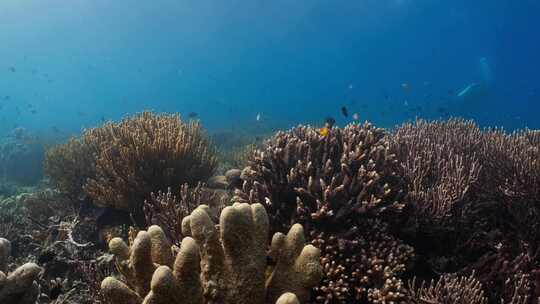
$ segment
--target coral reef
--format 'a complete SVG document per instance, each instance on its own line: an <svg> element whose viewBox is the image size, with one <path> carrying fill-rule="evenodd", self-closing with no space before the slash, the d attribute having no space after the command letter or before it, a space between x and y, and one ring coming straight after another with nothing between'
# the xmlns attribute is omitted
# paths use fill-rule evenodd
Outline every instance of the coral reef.
<svg viewBox="0 0 540 304"><path fill-rule="evenodd" d="M468 199L467 195L478 180L481 168L479 152L482 144L482 132L472 121L452 120L431 123L423 120L418 120L414 123L406 123L401 126L390 136L391 148L399 161L408 186L408 198L418 218L426 222L446 220L456 211L458 205Z"/></svg>
<svg viewBox="0 0 540 304"><path fill-rule="evenodd" d="M441 276L437 282L432 281L427 285L423 281L420 287L417 288L414 278L409 285L409 297L410 303L429 303L452 304L488 304L487 300L482 289L482 284L472 275L468 277L460 277L446 274Z"/></svg>
<svg viewBox="0 0 540 304"><path fill-rule="evenodd" d="M10 273L7 272L8 260L11 250L11 243L6 239L0 237L0 303L23 304L33 304L35 303L40 291L37 281L39 273L43 270L39 266L33 263L27 263L19 267L14 271Z"/></svg>
<svg viewBox="0 0 540 304"><path fill-rule="evenodd" d="M482 285L487 287L485 294L491 304L502 300L506 303L532 303L540 294L534 287L539 253L539 230L540 198L537 191L540 186L539 165L540 154L535 132L528 130L511 133L496 129L482 131L471 121L453 119L448 121L427 122L422 120L402 125L391 138L392 146L399 160L409 187L409 205L413 211L408 213L408 221L399 235L415 247L419 258L426 261L433 274L446 272L475 273ZM509 264L516 265L509 271Z"/></svg>
<svg viewBox="0 0 540 304"><path fill-rule="evenodd" d="M185 236L175 259L169 242L161 228L153 225L146 231L140 231L130 247L119 238L111 240L109 247L116 257L118 268L125 277L127 284L112 277L106 278L102 283L102 291L105 297L113 303L183 303L307 303L309 296L309 289L319 282L321 275L321 267L319 263L319 251L311 245L304 246L303 227L295 224L286 236L280 233L274 234L269 255L273 262L268 266L266 250L269 225L265 210L261 204L237 204L224 208L220 217L218 230L208 214L209 206L201 205L182 221L182 231Z"/></svg>
<svg viewBox="0 0 540 304"><path fill-rule="evenodd" d="M148 112L84 132L82 136L48 151L45 169L56 189L11 187L3 182L6 193L0 197L0 235L10 240L10 264L6 264L6 240L0 243L0 304L9 292L7 303L20 296L4 290L7 278L20 272L16 266L31 262L43 268L39 277L34 276L27 290L37 304L174 303L442 303L540 304L540 132L532 129L508 133L501 129L482 129L470 120L428 121L418 120L387 131L365 123L332 128L322 136L316 128L301 126L274 135L262 145L254 145L237 155L229 154L229 169L214 174L217 157L197 122L183 123L174 115L157 115ZM101 252L100 244L109 243L111 254ZM221 137L227 145L234 134ZM105 208L92 207L91 199ZM40 295L34 293L39 283Z"/></svg>
<svg viewBox="0 0 540 304"><path fill-rule="evenodd" d="M100 143L88 140L90 134L97 133L93 128L84 132L80 138L70 138L67 143L55 146L47 150L44 162L44 173L56 188L74 198L79 198L83 193L83 188L88 178L95 177L96 173L95 165Z"/></svg>
<svg viewBox="0 0 540 304"><path fill-rule="evenodd" d="M217 157L201 127L197 122L184 123L178 115L158 114L144 112L125 119L117 123L109 122L100 127L84 131L80 139L72 139L68 143L52 149L47 154L45 165L46 173L61 190L77 195L83 190L97 205L124 210L132 213L138 224L142 224L144 220L142 207L144 200L149 198L149 194L168 187L186 183L195 185L211 176L217 165Z"/></svg>
<svg viewBox="0 0 540 304"><path fill-rule="evenodd" d="M184 236L182 232L182 222L185 216L189 216L194 209L202 203L210 207L210 215L214 220L217 219L222 209L227 205L230 198L228 192L206 188L203 184L200 183L195 187L190 188L188 184L185 184L180 187L179 196L173 194L170 188L166 192L151 193L151 198L144 203L144 210L147 226L154 225L160 226L164 230L167 237L174 244L179 246Z"/></svg>
<svg viewBox="0 0 540 304"><path fill-rule="evenodd" d="M242 189L235 192L235 200L250 202L263 201L269 213L273 231L284 231L294 222L299 222L305 227L309 240L322 251L322 262L325 275L321 284L313 290L319 303L342 303L368 300L368 289L371 295L385 297L378 289L384 289L386 282L394 281L397 291L387 300L399 301L402 297L399 276L405 268L405 264L412 255L412 249L390 235L384 224L373 220L377 218L390 220L404 208L403 193L404 187L402 178L398 174L399 165L390 150L385 131L366 123L362 125L351 124L342 129L333 128L328 136L321 136L313 127L299 126L287 132L279 132L268 141L265 148L256 152L242 174L244 182Z"/></svg>

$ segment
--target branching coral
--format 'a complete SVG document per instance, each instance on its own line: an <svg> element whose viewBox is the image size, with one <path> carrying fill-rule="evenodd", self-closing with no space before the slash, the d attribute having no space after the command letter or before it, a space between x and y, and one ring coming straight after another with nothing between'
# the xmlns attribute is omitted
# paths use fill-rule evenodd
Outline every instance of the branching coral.
<svg viewBox="0 0 540 304"><path fill-rule="evenodd" d="M0 238L0 303L23 304L34 304L39 294L39 287L37 283L38 274L43 270L34 263L28 263L21 266L11 273L7 273L7 260L10 254L11 249L11 245L9 241L3 238Z"/></svg>
<svg viewBox="0 0 540 304"><path fill-rule="evenodd" d="M135 116L127 118L117 124L109 123L100 128L111 140L103 143L98 136L89 138L101 143L100 153L96 163L96 178L90 178L83 188L92 198L98 204L131 211L136 215L142 215L142 204L150 193L166 187L187 183L192 185L205 180L212 174L217 164L216 156L199 124L195 122L185 123L181 121L178 115L158 115L148 112L144 112Z"/></svg>
<svg viewBox="0 0 540 304"><path fill-rule="evenodd" d="M310 288L318 283L322 274L319 262L319 251L311 245L304 246L303 227L295 224L287 235L275 234L272 242L270 256L275 263L268 266L266 251L268 232L268 218L262 205L235 204L224 209L221 213L218 230L208 214L208 206L202 204L183 220L182 227L183 234L187 236L182 241L179 251L174 260L170 244L161 228L152 225L147 231L140 231L130 248L119 238L112 239L109 245L117 260L119 269L127 280L127 284L111 277L105 279L102 283L102 293L112 303L191 303L195 304L210 303L292 303L307 303Z"/></svg>
<svg viewBox="0 0 540 304"><path fill-rule="evenodd" d="M103 126L85 131L80 138L72 139L67 143L49 150L45 162L45 172L60 189L77 197L83 192L89 195L96 204L128 211L134 214L137 221L142 222L142 203L149 198L150 193L168 187L186 183L193 185L210 177L217 166L216 154L202 128L197 122L184 123L178 115L158 114L144 112L116 123L108 122Z"/></svg>
<svg viewBox="0 0 540 304"><path fill-rule="evenodd" d="M181 241L184 237L181 230L183 218L187 216L199 205L203 203L210 207L212 218L216 218L220 213L221 209L225 207L229 198L226 192L225 193L205 188L203 184L199 184L191 189L188 184L184 184L180 188L178 197L172 193L171 188L165 193L160 191L156 194L151 192L151 198L144 203L144 211L147 225L157 225L163 228L168 238L176 245L180 245Z"/></svg>
<svg viewBox="0 0 540 304"><path fill-rule="evenodd" d="M404 205L402 180L398 174L399 168L395 156L391 153L385 131L366 123L362 125L351 124L342 129L333 128L328 136L321 136L314 128L301 126L286 132L279 132L269 141L264 149L255 153L250 164L241 175L244 182L242 191L235 191L236 199L248 202L265 201L274 231L286 230L293 222L299 221L305 227L310 241L322 251L322 261L325 275L322 284L314 290L318 303L344 303L368 299L368 289L372 289L374 298L384 293L376 293L389 280L399 281L396 277L405 269L404 263L412 256L412 249L390 236L388 230L382 229L374 233L377 228L386 226L376 221L372 222L367 220L374 217L390 217L400 212ZM378 227L371 230L370 225ZM400 299L399 292L396 301Z"/></svg>
<svg viewBox="0 0 540 304"><path fill-rule="evenodd" d="M44 162L44 173L58 189L73 198L77 198L82 195L82 189L88 178L95 176L95 163L97 156L98 146L98 142L87 142L85 135L80 138L71 138L67 143L55 146L47 150ZM85 134L93 131L86 131Z"/></svg>
<svg viewBox="0 0 540 304"><path fill-rule="evenodd" d="M422 120L418 120L414 123L406 123L399 127L390 138L392 151L396 153L407 181L409 199L419 217L426 221L438 221L447 219L456 213L460 203L466 200L471 189L478 180L481 168L479 153L482 145L482 132L473 122L456 119L446 121L429 122Z"/></svg>
<svg viewBox="0 0 540 304"><path fill-rule="evenodd" d="M429 303L452 304L487 304L488 302L482 289L482 285L478 280L474 278L474 274L468 277L460 277L453 275L447 274L441 276L437 282L431 281L431 283L427 285L423 281L420 287L416 287L414 278L409 285L409 303L416 303L420 304Z"/></svg>

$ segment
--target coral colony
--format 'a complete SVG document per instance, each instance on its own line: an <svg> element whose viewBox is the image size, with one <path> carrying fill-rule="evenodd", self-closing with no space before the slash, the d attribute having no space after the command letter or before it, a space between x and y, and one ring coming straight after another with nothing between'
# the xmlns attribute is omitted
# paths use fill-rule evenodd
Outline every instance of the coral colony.
<svg viewBox="0 0 540 304"><path fill-rule="evenodd" d="M481 129L471 121L460 120L407 122L393 130L380 129L369 123L352 123L342 128L329 125L323 135L317 127L300 125L287 131L279 131L262 142L219 152L197 121L184 121L177 115L144 112L117 122L107 122L47 151L43 165L49 183L37 191L3 197L0 206L0 304L64 303L163 304L363 303L470 304L491 303L538 304L540 297L540 131L526 130L507 133L499 129Z"/></svg>

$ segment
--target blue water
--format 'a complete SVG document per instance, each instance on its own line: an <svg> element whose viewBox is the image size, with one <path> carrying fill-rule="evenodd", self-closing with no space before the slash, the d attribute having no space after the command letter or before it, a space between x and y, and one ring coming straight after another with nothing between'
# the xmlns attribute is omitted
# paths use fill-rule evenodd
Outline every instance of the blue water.
<svg viewBox="0 0 540 304"><path fill-rule="evenodd" d="M246 0L202 1L160 0L145 1L133 0L1 0L0 6L0 133L5 134L19 126L37 134L76 134L84 128L95 126L108 119L117 120L126 115L148 109L186 114L194 111L210 133L225 130L271 130L303 123L321 124L325 117L333 116L341 126L348 122L352 113L386 128L416 117L434 119L457 115L474 119L483 126L502 126L509 130L523 127L540 128L540 18L540 2L533 0L452 1L422 0L278 0L268 1ZM459 93L472 83L477 84L474 91L458 97ZM340 110L343 105L348 108L349 118L342 117Z"/></svg>

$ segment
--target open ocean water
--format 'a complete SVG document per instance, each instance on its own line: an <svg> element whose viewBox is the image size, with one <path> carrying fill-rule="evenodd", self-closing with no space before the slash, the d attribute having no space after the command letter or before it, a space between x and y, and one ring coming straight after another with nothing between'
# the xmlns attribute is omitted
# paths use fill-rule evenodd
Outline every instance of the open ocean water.
<svg viewBox="0 0 540 304"><path fill-rule="evenodd" d="M416 117L434 119L458 116L474 119L483 126L501 126L507 129L524 128L539 128L540 74L539 2L534 0L454 1L415 0L295 1L189 1L167 0L141 1L70 0L2 0L0 7L0 131L6 135L18 126L47 137L76 134L82 129L100 124L103 119L117 120L126 115L149 109L160 112L195 113L209 131L248 129L264 131L290 127L299 123L322 124L326 116L333 116L341 126L352 119L341 116L340 107L345 106L350 114L357 113L360 120L369 120L382 127L390 127ZM472 89L459 96L470 85Z"/></svg>

